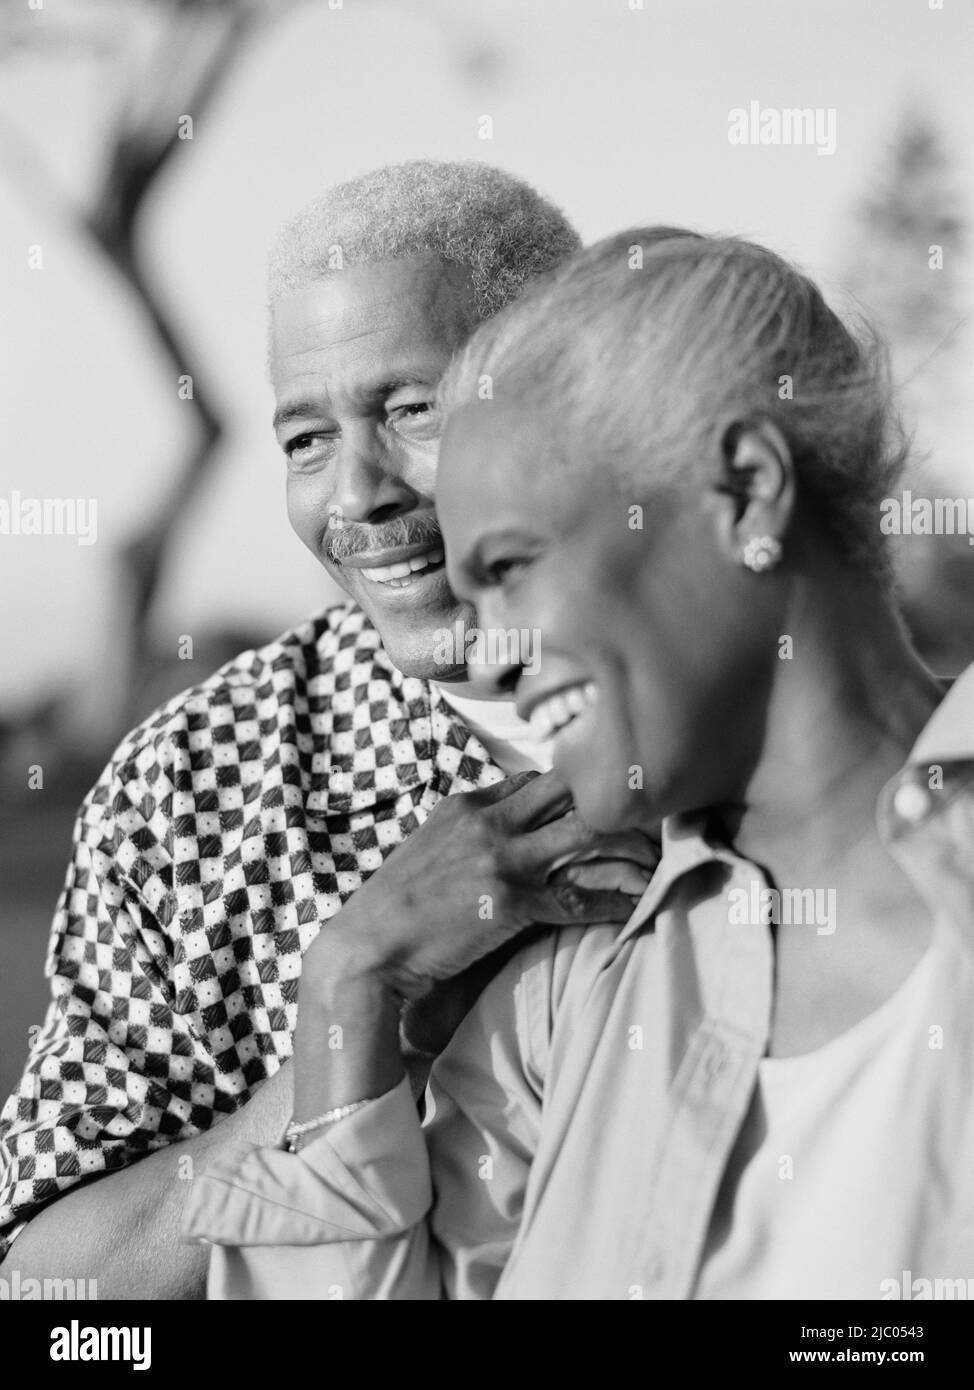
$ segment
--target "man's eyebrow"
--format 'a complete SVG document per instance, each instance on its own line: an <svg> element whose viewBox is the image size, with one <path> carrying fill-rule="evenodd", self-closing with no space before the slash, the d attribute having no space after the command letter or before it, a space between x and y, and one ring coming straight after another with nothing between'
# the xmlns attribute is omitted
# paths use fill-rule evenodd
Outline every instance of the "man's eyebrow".
<svg viewBox="0 0 974 1390"><path fill-rule="evenodd" d="M432 368L428 370L403 371L367 387L360 388L356 393L361 400L374 402L385 398L401 388L418 387L434 390L442 374L442 368ZM323 414L320 404L310 400L300 400L284 404L275 411L271 427L276 431L282 426L296 419L319 417Z"/></svg>
<svg viewBox="0 0 974 1390"><path fill-rule="evenodd" d="M415 386L432 388L436 385L443 371L433 371L425 372L418 371L401 373L382 382L373 389L376 397L388 395L399 389Z"/></svg>
<svg viewBox="0 0 974 1390"><path fill-rule="evenodd" d="M276 431L283 425L297 419L302 419L321 415L322 413L319 405L310 401L297 401L281 406L275 411L272 422L272 428Z"/></svg>

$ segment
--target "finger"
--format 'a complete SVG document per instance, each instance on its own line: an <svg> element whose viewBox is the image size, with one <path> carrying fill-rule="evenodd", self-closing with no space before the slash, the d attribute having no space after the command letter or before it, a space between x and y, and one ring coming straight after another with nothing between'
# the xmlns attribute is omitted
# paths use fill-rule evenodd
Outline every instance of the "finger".
<svg viewBox="0 0 974 1390"><path fill-rule="evenodd" d="M627 860L611 859L568 864L548 876L550 881L556 878L589 889L613 889L629 894L642 895L654 876L654 871Z"/></svg>
<svg viewBox="0 0 974 1390"><path fill-rule="evenodd" d="M492 805L510 798L529 782L539 779L543 774L534 770L524 770L483 788L460 794L468 797L482 805Z"/></svg>
<svg viewBox="0 0 974 1390"><path fill-rule="evenodd" d="M557 772L551 771L528 779L505 800L503 811L510 828L523 832L529 832L555 819L563 816L573 808L573 801L570 789Z"/></svg>
<svg viewBox="0 0 974 1390"><path fill-rule="evenodd" d="M604 923L625 923L632 915L637 905L639 895L631 895L617 891L589 890L577 885L565 882L556 882L549 886L548 894L554 911L560 914L556 920L562 924L589 925Z"/></svg>
<svg viewBox="0 0 974 1390"><path fill-rule="evenodd" d="M518 863L523 872L545 877L553 870L573 861L597 844L597 837L573 810L567 810L556 818L520 835L511 847L518 856Z"/></svg>
<svg viewBox="0 0 974 1390"><path fill-rule="evenodd" d="M661 856L661 847L641 831L630 831L613 834L593 834L588 842L573 855L570 861L567 855L563 862L587 862L601 860L625 860L642 865L649 870L654 870Z"/></svg>
<svg viewBox="0 0 974 1390"><path fill-rule="evenodd" d="M597 848L601 853L593 853L592 857L603 857L609 859L623 859L655 869L661 856L661 848L658 842L638 829L619 833L599 836Z"/></svg>

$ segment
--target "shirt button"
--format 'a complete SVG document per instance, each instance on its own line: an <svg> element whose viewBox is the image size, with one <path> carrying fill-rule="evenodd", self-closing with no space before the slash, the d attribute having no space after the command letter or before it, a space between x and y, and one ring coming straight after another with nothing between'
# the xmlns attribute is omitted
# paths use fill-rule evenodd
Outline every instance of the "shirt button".
<svg viewBox="0 0 974 1390"><path fill-rule="evenodd" d="M928 790L914 782L905 782L897 788L893 798L893 809L902 820L912 823L920 821L928 812L932 803L932 798Z"/></svg>
<svg viewBox="0 0 974 1390"><path fill-rule="evenodd" d="M726 1049L719 1043L713 1043L708 1050L704 1057L703 1066L704 1075L707 1080L714 1080L723 1072L727 1059Z"/></svg>

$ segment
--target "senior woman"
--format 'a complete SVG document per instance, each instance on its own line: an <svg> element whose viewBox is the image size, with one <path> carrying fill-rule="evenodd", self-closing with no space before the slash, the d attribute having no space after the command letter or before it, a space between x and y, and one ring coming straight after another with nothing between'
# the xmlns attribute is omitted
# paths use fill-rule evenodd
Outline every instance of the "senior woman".
<svg viewBox="0 0 974 1390"><path fill-rule="evenodd" d="M570 792L581 818L602 831L665 823L662 865L629 923L532 935L489 985L432 1071L422 1129L402 1069L397 1035L400 1007L502 943L481 900L448 936L424 921L422 846L409 841L395 853L414 860L415 904L394 922L370 920L367 884L343 914L301 1010L296 1051L296 1122L281 1149L243 1149L194 1184L187 1230L215 1243L210 1288L215 1297L504 1298L910 1298L918 1280L974 1277L974 871L974 672L946 691L916 657L897 613L878 512L903 463L880 352L852 337L808 279L765 249L742 241L634 232L602 242L476 333L447 379L438 497L453 587L477 605L479 626L540 634L538 669L482 668L479 679L515 691L519 712L552 738L557 778L537 779L497 803L497 813L542 826ZM437 810L464 844L464 806L447 802ZM343 1027L341 1050L326 1043L335 1022Z"/></svg>

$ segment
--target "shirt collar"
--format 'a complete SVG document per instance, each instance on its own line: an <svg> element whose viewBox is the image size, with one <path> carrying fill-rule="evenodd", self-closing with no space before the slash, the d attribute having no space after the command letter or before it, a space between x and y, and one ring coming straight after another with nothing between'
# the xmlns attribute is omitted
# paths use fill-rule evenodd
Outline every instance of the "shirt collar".
<svg viewBox="0 0 974 1390"><path fill-rule="evenodd" d="M974 665L971 665L956 679L920 734L910 755L909 764L925 764L974 760Z"/></svg>
<svg viewBox="0 0 974 1390"><path fill-rule="evenodd" d="M722 862L733 868L748 862L732 849L713 838L708 829L709 815L705 812L673 816L663 820L661 827L662 852L660 862L645 892L619 935L618 945L632 936L657 913L664 899L677 880L704 864Z"/></svg>

